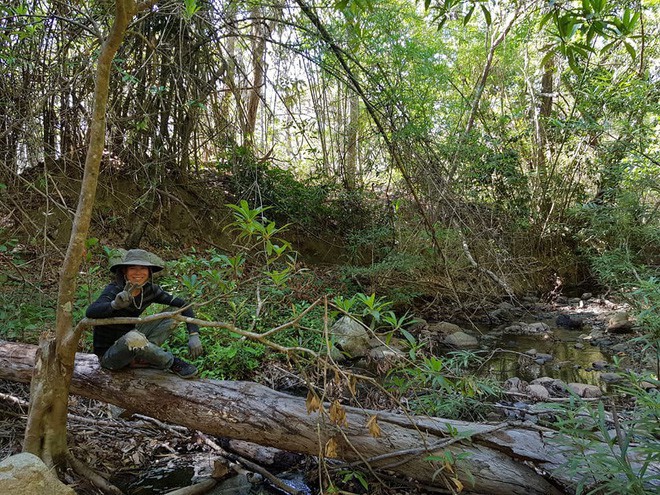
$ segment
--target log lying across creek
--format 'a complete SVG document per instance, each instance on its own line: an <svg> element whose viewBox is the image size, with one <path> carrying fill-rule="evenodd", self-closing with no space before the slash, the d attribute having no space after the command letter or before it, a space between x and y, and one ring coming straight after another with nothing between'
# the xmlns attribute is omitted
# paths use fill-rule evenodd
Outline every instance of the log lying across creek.
<svg viewBox="0 0 660 495"><path fill-rule="evenodd" d="M146 369L111 372L101 369L95 355L78 353L70 393L117 405L128 410L215 436L243 440L292 452L316 455L324 451L363 470L367 469L365 461L374 469L386 471L404 479L414 479L426 485L443 487L442 477L435 473L443 464L426 460L430 455L439 456L450 450L455 457L462 452L468 455L457 464L457 474L443 471L449 478L458 478L465 487L463 493L522 495L549 495L569 493L574 482L558 468L566 459L560 448L549 443L541 431L520 426L480 424L428 417L413 416L345 407L345 422L334 424L328 414L307 411L305 399L284 394L252 382L222 381L202 379L184 380L168 372ZM37 346L0 341L0 379L28 383L31 379ZM381 430L377 438L370 433L368 422L374 415ZM460 440L450 435L449 430L457 431L459 436L469 435L469 439Z"/></svg>

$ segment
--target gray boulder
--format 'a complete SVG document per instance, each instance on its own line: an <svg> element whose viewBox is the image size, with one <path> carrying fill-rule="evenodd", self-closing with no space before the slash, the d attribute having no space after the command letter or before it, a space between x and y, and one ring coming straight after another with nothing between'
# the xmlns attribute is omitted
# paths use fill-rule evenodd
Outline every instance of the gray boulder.
<svg viewBox="0 0 660 495"><path fill-rule="evenodd" d="M478 340L474 337L462 331L459 331L445 337L444 342L447 345L458 349L462 349L473 348L478 347Z"/></svg>
<svg viewBox="0 0 660 495"><path fill-rule="evenodd" d="M505 327L504 332L504 333L513 334L522 334L524 333L523 328L527 325L521 322L519 322L512 325Z"/></svg>
<svg viewBox="0 0 660 495"><path fill-rule="evenodd" d="M504 390L511 392L523 393L527 386L527 382L523 381L518 377L513 377L506 380L503 385Z"/></svg>
<svg viewBox="0 0 660 495"><path fill-rule="evenodd" d="M0 462L0 493L4 495L75 495L74 490L61 482L54 473L35 455L28 453L21 453L7 458Z"/></svg>
<svg viewBox="0 0 660 495"><path fill-rule="evenodd" d="M568 390L568 386L563 380L559 379L554 379L551 385L546 387L555 395L561 396L565 395Z"/></svg>
<svg viewBox="0 0 660 495"><path fill-rule="evenodd" d="M626 333L632 331L633 323L629 319L627 312L623 311L614 314L609 320L607 327L607 331L611 333Z"/></svg>
<svg viewBox="0 0 660 495"><path fill-rule="evenodd" d="M611 372L607 372L605 373L601 373L600 376L600 380L606 383L617 383L623 381L623 376L618 373Z"/></svg>
<svg viewBox="0 0 660 495"><path fill-rule="evenodd" d="M602 392L600 388L596 386L592 385L585 384L579 383L569 383L568 386L569 390L576 394L578 396L584 398L597 398L602 396Z"/></svg>
<svg viewBox="0 0 660 495"><path fill-rule="evenodd" d="M540 384L529 384L527 391L530 396L534 398L544 400L550 398L550 394L548 390L544 386Z"/></svg>
<svg viewBox="0 0 660 495"><path fill-rule="evenodd" d="M552 333L549 327L546 323L541 322L537 322L529 324L524 322L517 322L512 325L505 328L503 332L508 334L525 335L535 335L548 333Z"/></svg>
<svg viewBox="0 0 660 495"><path fill-rule="evenodd" d="M500 309L511 311L515 311L516 309L516 307L510 303L508 302L505 301L501 302L496 306Z"/></svg>
<svg viewBox="0 0 660 495"><path fill-rule="evenodd" d="M450 335L454 333L462 331L462 330L458 325L443 321L429 324L429 329L428 327L429 332L441 335Z"/></svg>
<svg viewBox="0 0 660 495"><path fill-rule="evenodd" d="M540 322L535 322L537 323L532 323L528 325L528 332L532 334L536 334L550 332L550 328L549 327L546 323Z"/></svg>
<svg viewBox="0 0 660 495"><path fill-rule="evenodd" d="M551 386L555 380L554 378L546 376L542 377L540 377L530 382L530 384L537 385L541 385L545 387Z"/></svg>
<svg viewBox="0 0 660 495"><path fill-rule="evenodd" d="M539 353L538 352L535 356L535 362L538 364L545 364L545 363L553 360L554 358L551 354Z"/></svg>
<svg viewBox="0 0 660 495"><path fill-rule="evenodd" d="M566 394L567 387L566 383L561 380L553 378L546 376L535 379L529 383L532 385L540 385L544 387L549 393L550 397L564 397Z"/></svg>
<svg viewBox="0 0 660 495"><path fill-rule="evenodd" d="M330 336L334 344L334 348L351 358L362 357L366 356L369 350L369 336L364 326L347 316L344 316L334 323L330 330Z"/></svg>
<svg viewBox="0 0 660 495"><path fill-rule="evenodd" d="M386 345L380 345L369 350L369 357L374 361L385 361L394 362L402 359L406 357L406 354L401 350L397 348Z"/></svg>
<svg viewBox="0 0 660 495"><path fill-rule="evenodd" d="M598 371L605 370L609 366L607 362L605 361L600 360L592 363L592 369Z"/></svg>

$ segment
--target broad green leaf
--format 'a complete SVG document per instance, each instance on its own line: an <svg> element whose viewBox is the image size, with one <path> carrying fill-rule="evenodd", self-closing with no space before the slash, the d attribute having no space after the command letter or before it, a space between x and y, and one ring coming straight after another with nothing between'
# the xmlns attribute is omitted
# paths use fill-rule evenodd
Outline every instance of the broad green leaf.
<svg viewBox="0 0 660 495"><path fill-rule="evenodd" d="M416 339L411 333L404 329L401 329L401 332L408 342L409 344L414 346L416 343Z"/></svg>
<svg viewBox="0 0 660 495"><path fill-rule="evenodd" d="M542 17L539 23L539 27L542 28L546 25L549 20L553 18L556 18L556 12L554 11L550 11Z"/></svg>
<svg viewBox="0 0 660 495"><path fill-rule="evenodd" d="M626 41L624 41L624 46L627 51L633 60L636 59L636 52L635 48L630 42Z"/></svg>
<svg viewBox="0 0 660 495"><path fill-rule="evenodd" d="M475 6L476 5L472 4L469 10L465 16L463 22L463 26L467 25L472 16Z"/></svg>
<svg viewBox="0 0 660 495"><path fill-rule="evenodd" d="M481 4L481 8L483 12L487 25L490 26L492 22L491 14L487 7L483 4Z"/></svg>

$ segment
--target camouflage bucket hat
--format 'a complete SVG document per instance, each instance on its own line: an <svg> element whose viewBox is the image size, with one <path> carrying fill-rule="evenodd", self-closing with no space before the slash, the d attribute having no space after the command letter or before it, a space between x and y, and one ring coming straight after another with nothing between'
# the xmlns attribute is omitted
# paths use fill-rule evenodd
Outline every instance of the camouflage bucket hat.
<svg viewBox="0 0 660 495"><path fill-rule="evenodd" d="M152 274L163 270L165 263L161 258L154 254L141 249L132 249L125 252L121 259L114 263L111 262L110 270L115 274L119 267L136 266L145 266L151 268Z"/></svg>

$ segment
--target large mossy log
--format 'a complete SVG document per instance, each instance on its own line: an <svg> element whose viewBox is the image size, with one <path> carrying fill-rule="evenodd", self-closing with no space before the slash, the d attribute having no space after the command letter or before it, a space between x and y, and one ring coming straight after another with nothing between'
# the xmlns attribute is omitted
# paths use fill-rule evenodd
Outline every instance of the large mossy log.
<svg viewBox="0 0 660 495"><path fill-rule="evenodd" d="M573 482L556 469L565 459L561 452L546 441L538 430L506 425L497 426L345 407L345 420L339 425L331 421L330 415L316 411L309 414L304 399L281 393L252 382L201 380L184 380L167 372L145 369L110 372L100 368L95 355L78 353L76 357L71 393L117 405L128 410L217 436L248 441L289 451L315 455L325 451L364 470L366 461L374 469L389 471L400 477L439 487L443 485L443 477L436 473L443 463L426 460L430 455L439 456L448 451L469 454L457 464L457 474L444 471L448 478L458 478L465 487L464 493L520 495L550 495L566 493L561 487L570 487ZM0 342L0 379L27 383L31 380L37 346ZM381 436L372 436L367 422L375 416ZM450 435L449 430L457 431L459 438L469 434L469 439L459 439Z"/></svg>

